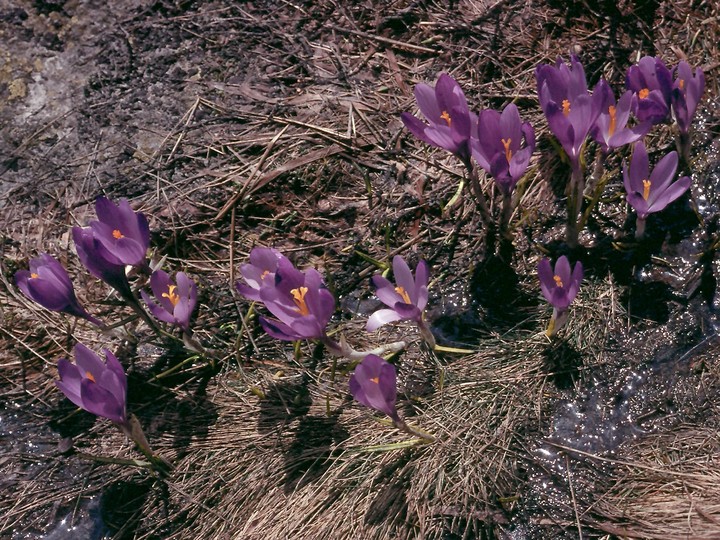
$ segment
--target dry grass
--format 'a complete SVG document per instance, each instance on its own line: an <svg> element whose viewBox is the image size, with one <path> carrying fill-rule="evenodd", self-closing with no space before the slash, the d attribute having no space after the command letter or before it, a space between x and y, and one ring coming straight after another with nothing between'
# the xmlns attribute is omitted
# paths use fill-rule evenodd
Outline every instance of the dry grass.
<svg viewBox="0 0 720 540"><path fill-rule="evenodd" d="M211 2L195 7L162 5L158 12L134 9L118 20L119 61L102 67L68 116L13 131L12 163L4 167L1 225L0 382L5 410L19 404L91 455L128 458L136 454L109 425L74 414L54 389L55 363L79 340L97 349L111 341L130 368L130 402L157 450L177 464L172 476L162 483L133 468L92 464L53 449L54 431L46 430L49 446L38 454L18 445L5 455L15 482L2 483L0 532L40 530L60 511L79 506L83 498L105 491L106 519L122 538L496 538L508 533L525 495L527 467L536 441L546 431L555 402L585 385L596 367L617 362L605 349L627 336L620 327L633 324L620 297L626 285L609 279L608 264L594 262L561 346L548 344L542 333L550 312L537 299L535 269L539 257L560 237L564 212L553 196L567 175L557 160L538 158L523 190L513 264L515 277L492 261L479 262L485 236L468 202L446 209L463 173L453 158L413 140L402 127L398 113L415 109L412 88L446 70L460 81L473 108L502 106L513 99L542 134L545 130L534 92L534 66L579 48L592 83L602 74L617 83L638 52L684 57L706 68L709 95L717 96L718 12L711 2L662 3L654 14L623 1L609 14L592 2L459 2L450 10L438 2L350 3L327 0L302 4L258 2L234 6ZM301 265L321 268L342 304L334 324L357 347L374 345L361 328L372 268L358 252L385 261L396 253L429 260L433 268L433 316L445 334L475 352L467 355L434 355L414 344L400 357L403 412L410 422L437 435L434 445L416 445L349 400L345 369L334 376L323 353L304 344L301 357L259 332L247 304L232 294L237 268L255 245L274 245ZM81 297L103 319L130 318L103 286L85 276L72 254L69 227L90 220L92 200L98 193L127 198L150 217L156 259L167 255L166 268L188 271L202 286L196 325L198 338L224 359L216 372L169 342L157 343L137 321L126 322L141 344L107 338L61 316L36 310L8 281L37 251L51 252L68 265ZM597 488L604 496L580 519L589 532L653 538L712 538L720 529L716 473L717 444L705 423L718 415L710 407L683 424L669 423L625 449ZM621 206L610 197L588 240L623 235ZM708 401L717 396L719 367L709 360L698 376ZM66 134L96 116L88 141ZM124 35L136 67L125 69ZM517 293L509 303L500 302L502 286ZM154 71L168 53L173 70ZM181 372L164 375L168 368L187 360ZM130 114L135 103L147 104L141 115ZM388 330L380 339L394 339L402 330ZM187 52L189 61L174 57L169 50ZM669 139L665 131L655 142L663 147Z"/></svg>

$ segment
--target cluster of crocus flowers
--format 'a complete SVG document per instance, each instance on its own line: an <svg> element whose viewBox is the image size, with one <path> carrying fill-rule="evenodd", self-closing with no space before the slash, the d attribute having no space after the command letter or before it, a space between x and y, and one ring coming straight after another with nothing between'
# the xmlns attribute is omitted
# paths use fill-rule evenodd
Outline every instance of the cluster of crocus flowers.
<svg viewBox="0 0 720 540"><path fill-rule="evenodd" d="M335 310L335 298L326 287L319 272L313 268L303 272L296 269L289 260L270 248L255 248L251 253L251 262L240 269L245 282L237 285L238 291L248 299L262 302L275 319L260 316L260 322L264 330L274 338L287 341L307 339L325 339L327 326Z"/></svg>
<svg viewBox="0 0 720 540"><path fill-rule="evenodd" d="M30 299L49 310L58 312L62 312L85 319L98 326L103 326L102 322L88 313L78 301L71 281L64 267L54 258L50 255L45 253L30 261L30 269L16 272L15 281L19 289Z"/></svg>
<svg viewBox="0 0 720 540"><path fill-rule="evenodd" d="M584 174L584 153L586 139L602 111L604 94L596 88L592 94L589 93L584 70L577 57L572 55L570 67L559 57L555 66L544 64L537 67L535 72L539 101L551 131L561 145L570 164L572 171L571 181L568 185L568 222L566 240L570 247L576 247L578 240L578 215L581 209L585 183Z"/></svg>
<svg viewBox="0 0 720 540"><path fill-rule="evenodd" d="M373 275L372 282L376 290L376 296L390 309L381 309L372 314L367 323L366 328L371 333L386 324L397 321L411 321L416 324L424 340L432 347L436 346L433 335L424 319L424 311L428 301L429 267L423 259L418 263L414 276L405 260L399 256L394 256L393 261L393 273L397 284L392 283L381 275Z"/></svg>
<svg viewBox="0 0 720 540"><path fill-rule="evenodd" d="M167 273L161 270L157 270L151 275L150 284L156 301L153 301L145 291L141 291L141 295L151 313L159 320L182 328L184 332L189 333L190 318L197 302L197 285L184 272L178 272L174 283Z"/></svg>
<svg viewBox="0 0 720 540"><path fill-rule="evenodd" d="M583 268L582 263L578 261L572 269L566 256L560 256L553 269L550 260L545 258L541 260L538 266L538 275L542 294L553 307L553 314L545 334L549 337L555 335L566 323L568 315L568 308L578 293L583 277Z"/></svg>
<svg viewBox="0 0 720 540"><path fill-rule="evenodd" d="M640 239L644 236L646 221L649 214L661 211L678 198L689 189L691 182L690 177L685 176L674 182L678 164L678 154L674 150L662 158L650 172L649 159L645 146L642 142L638 142L635 146L629 166L623 165L623 177L628 203L637 211L636 238Z"/></svg>

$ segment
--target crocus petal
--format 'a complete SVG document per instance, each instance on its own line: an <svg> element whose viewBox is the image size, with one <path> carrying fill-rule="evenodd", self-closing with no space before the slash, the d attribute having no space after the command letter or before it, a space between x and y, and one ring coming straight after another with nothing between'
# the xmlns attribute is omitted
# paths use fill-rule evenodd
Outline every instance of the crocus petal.
<svg viewBox="0 0 720 540"><path fill-rule="evenodd" d="M69 399L78 407L82 407L82 401L80 395L80 385L83 377L76 365L63 358L58 361L58 369L60 380L55 382L58 387L65 395Z"/></svg>
<svg viewBox="0 0 720 540"><path fill-rule="evenodd" d="M543 296L550 302L552 298L552 291L555 287L554 274L551 264L548 258L543 258L538 265L538 275Z"/></svg>
<svg viewBox="0 0 720 540"><path fill-rule="evenodd" d="M675 177L678 163L678 155L676 151L671 151L658 162L650 175L651 189L648 201L651 206L656 196L662 193L672 181Z"/></svg>
<svg viewBox="0 0 720 540"><path fill-rule="evenodd" d="M126 421L124 403L119 403L113 394L98 384L88 379L84 379L81 383L82 408L95 415L107 418L112 421L121 424Z"/></svg>
<svg viewBox="0 0 720 540"><path fill-rule="evenodd" d="M376 290L375 293L378 298L385 304L391 307L404 299L397 293L393 284L381 275L376 275L371 278L371 281Z"/></svg>
<svg viewBox="0 0 720 540"><path fill-rule="evenodd" d="M401 119L410 132L416 137L426 143L430 144L434 144L426 134L427 125L410 113L404 112L401 115Z"/></svg>
<svg viewBox="0 0 720 540"><path fill-rule="evenodd" d="M557 261L555 267L555 275L559 277L566 288L569 285L571 277L571 271L570 264L566 256L561 256Z"/></svg>
<svg viewBox="0 0 720 540"><path fill-rule="evenodd" d="M286 341L295 341L303 338L296 333L291 327L280 321L266 318L260 315L259 321L265 332L275 339Z"/></svg>
<svg viewBox="0 0 720 540"><path fill-rule="evenodd" d="M414 89L414 93L419 109L428 120L434 123L445 122L441 117L442 111L439 107L436 97L436 93L434 89L428 85L423 83L418 83Z"/></svg>
<svg viewBox="0 0 720 540"><path fill-rule="evenodd" d="M646 149L644 144L640 141L635 145L629 167L629 183L633 191L643 192L643 180L649 179L649 160Z"/></svg>
<svg viewBox="0 0 720 540"><path fill-rule="evenodd" d="M654 202L649 205L649 213L660 211L677 199L688 190L691 184L691 178L686 176L679 179L664 190L664 191Z"/></svg>
<svg viewBox="0 0 720 540"><path fill-rule="evenodd" d="M429 267L425 260L420 260L415 271L415 283L417 299L416 300L416 305L421 311L425 309L428 299L428 288L427 288L429 281Z"/></svg>
<svg viewBox="0 0 720 540"><path fill-rule="evenodd" d="M389 323L398 321L402 319L402 317L398 312L393 309L380 309L372 314L369 318L366 325L366 329L368 332L372 332Z"/></svg>
<svg viewBox="0 0 720 540"><path fill-rule="evenodd" d="M415 281L409 267L403 258L397 255L393 259L393 271L396 283L406 291L413 305L417 302L417 298L415 288Z"/></svg>

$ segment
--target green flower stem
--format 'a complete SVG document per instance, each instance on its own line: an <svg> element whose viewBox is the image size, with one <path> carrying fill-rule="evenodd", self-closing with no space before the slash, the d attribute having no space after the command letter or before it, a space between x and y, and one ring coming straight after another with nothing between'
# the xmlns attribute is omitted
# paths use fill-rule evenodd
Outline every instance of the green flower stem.
<svg viewBox="0 0 720 540"><path fill-rule="evenodd" d="M409 434L415 436L419 437L428 443L436 442L434 441L438 440L431 434L425 431L415 427L408 424L401 418L396 418L398 419L393 419L393 424L396 428Z"/></svg>

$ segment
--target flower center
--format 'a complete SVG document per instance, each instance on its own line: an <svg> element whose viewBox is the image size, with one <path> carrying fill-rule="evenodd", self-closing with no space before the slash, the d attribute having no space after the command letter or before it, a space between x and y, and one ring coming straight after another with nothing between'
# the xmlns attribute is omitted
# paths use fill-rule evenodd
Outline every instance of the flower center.
<svg viewBox="0 0 720 540"><path fill-rule="evenodd" d="M40 277L39 276L37 273L31 273L30 276L32 279L36 279Z"/></svg>
<svg viewBox="0 0 720 540"><path fill-rule="evenodd" d="M305 297L308 291L308 288L303 286L290 291L293 297L294 302L298 308L297 312L304 316L310 315L310 313L305 301Z"/></svg>
<svg viewBox="0 0 720 540"><path fill-rule="evenodd" d="M266 271L263 271L260 277L262 279L260 280L265 279L266 276L270 274L270 271L268 270L264 270Z"/></svg>
<svg viewBox="0 0 720 540"><path fill-rule="evenodd" d="M512 156L512 150L510 149L510 145L513 139L509 138L507 140L505 139L501 139L501 141L503 145L505 150L505 154L507 162L510 163Z"/></svg>
<svg viewBox="0 0 720 540"><path fill-rule="evenodd" d="M643 194L642 194L645 201L647 201L649 197L651 185L651 181L647 179L646 179L642 181L643 185Z"/></svg>
<svg viewBox="0 0 720 540"><path fill-rule="evenodd" d="M375 378L371 378L370 381L376 384L379 384L379 377L373 377Z"/></svg>
<svg viewBox="0 0 720 540"><path fill-rule="evenodd" d="M402 297L403 301L407 304L412 304L412 302L407 292L402 286L395 287L395 291Z"/></svg>
<svg viewBox="0 0 720 540"><path fill-rule="evenodd" d="M85 376L88 379L92 382L95 383L96 381L93 375L88 371L86 371Z"/></svg>
<svg viewBox="0 0 720 540"><path fill-rule="evenodd" d="M678 82L678 86L680 90L683 90L684 88L685 81L683 79L679 79Z"/></svg>
<svg viewBox="0 0 720 540"><path fill-rule="evenodd" d="M642 88L638 93L638 97L639 95L640 99L646 99L649 95L650 92L648 88Z"/></svg>
<svg viewBox="0 0 720 540"><path fill-rule="evenodd" d="M448 112L444 110L440 116L443 120L444 119L448 126L451 126L451 122L452 122L451 118Z"/></svg>
<svg viewBox="0 0 720 540"><path fill-rule="evenodd" d="M564 116L566 116L567 117L570 113L570 102L567 98L562 101L562 107Z"/></svg>
<svg viewBox="0 0 720 540"><path fill-rule="evenodd" d="M611 105L610 107L609 105L608 112L610 117L610 121L608 129L608 133L611 137L613 135L616 128L616 107Z"/></svg>
<svg viewBox="0 0 720 540"><path fill-rule="evenodd" d="M553 278L557 287L562 288L564 287L562 280L559 275L554 275Z"/></svg>
<svg viewBox="0 0 720 540"><path fill-rule="evenodd" d="M168 285L168 292L162 294L162 297L167 298L173 306L176 306L179 300L179 296L175 293L176 287L176 285Z"/></svg>
<svg viewBox="0 0 720 540"><path fill-rule="evenodd" d="M124 238L124 236L119 229L114 229L112 232L112 234L115 239L119 239Z"/></svg>

